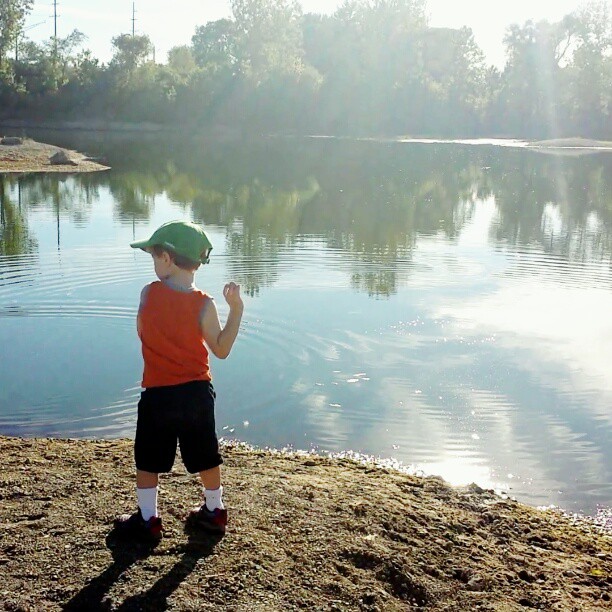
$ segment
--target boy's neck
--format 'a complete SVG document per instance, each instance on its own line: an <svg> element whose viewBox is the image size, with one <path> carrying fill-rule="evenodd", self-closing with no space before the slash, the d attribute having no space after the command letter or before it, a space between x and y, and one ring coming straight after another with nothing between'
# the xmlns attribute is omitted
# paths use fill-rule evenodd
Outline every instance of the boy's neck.
<svg viewBox="0 0 612 612"><path fill-rule="evenodd" d="M195 284L194 279L194 272L192 271L177 268L167 276L162 279L163 282L173 288L184 290L188 290L194 288Z"/></svg>

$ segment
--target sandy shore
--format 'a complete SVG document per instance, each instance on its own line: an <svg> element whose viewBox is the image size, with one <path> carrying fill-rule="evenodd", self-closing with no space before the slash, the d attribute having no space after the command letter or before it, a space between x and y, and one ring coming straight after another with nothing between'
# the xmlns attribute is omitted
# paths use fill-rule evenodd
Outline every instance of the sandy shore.
<svg viewBox="0 0 612 612"><path fill-rule="evenodd" d="M85 441L0 438L3 469L0 473L0 609L11 610L337 610L404 611L410 609L437 610L610 610L612 586L612 536L592 527L571 525L568 519L500 498L475 486L458 491L435 478L420 478L348 460L274 453L230 445L225 448L224 482L230 518L229 530L223 540L185 530L184 517L200 498L200 487L178 461L173 472L162 477L159 508L167 531L155 549L119 540L111 525L115 515L135 508L131 441Z"/></svg>
<svg viewBox="0 0 612 612"><path fill-rule="evenodd" d="M0 137L0 173L30 173L34 172L53 173L64 173L91 172L108 170L109 167L90 159L78 152L38 142L27 138L23 139L21 144L3 144ZM50 162L50 157L63 150L73 163L55 165Z"/></svg>
<svg viewBox="0 0 612 612"><path fill-rule="evenodd" d="M612 141L604 141L575 137L573 138L563 138L538 141L529 143L529 147L556 148L580 148L604 150L612 150Z"/></svg>

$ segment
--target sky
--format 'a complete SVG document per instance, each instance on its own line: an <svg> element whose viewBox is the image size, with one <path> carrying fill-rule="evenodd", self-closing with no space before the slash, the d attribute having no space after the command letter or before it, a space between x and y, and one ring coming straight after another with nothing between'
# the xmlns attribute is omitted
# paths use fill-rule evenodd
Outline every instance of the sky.
<svg viewBox="0 0 612 612"><path fill-rule="evenodd" d="M505 28L512 23L522 24L529 19L556 21L585 4L585 0L514 0L510 2L497 2L489 0L427 0L431 26L457 28L465 25L472 28L476 41L481 47L490 63L502 68L504 63L503 39ZM189 44L196 27L213 20L231 16L230 0L135 0L136 32L150 37L156 49L156 61L165 63L167 51L174 46ZM58 37L64 37L77 28L88 37L85 47L90 49L95 56L106 63L112 56L111 37L132 31L132 0L57 0L58 22ZM36 42L53 36L53 0L35 0L33 10L26 23L26 36ZM300 0L303 11L330 15L342 4L342 0Z"/></svg>

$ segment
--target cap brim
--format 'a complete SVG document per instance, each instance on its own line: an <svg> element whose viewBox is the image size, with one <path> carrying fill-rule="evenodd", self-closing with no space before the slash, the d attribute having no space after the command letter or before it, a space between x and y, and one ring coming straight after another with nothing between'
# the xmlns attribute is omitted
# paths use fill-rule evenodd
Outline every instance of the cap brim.
<svg viewBox="0 0 612 612"><path fill-rule="evenodd" d="M130 243L131 248L142 249L146 249L146 248L151 246L149 241L148 239L146 240L142 240Z"/></svg>

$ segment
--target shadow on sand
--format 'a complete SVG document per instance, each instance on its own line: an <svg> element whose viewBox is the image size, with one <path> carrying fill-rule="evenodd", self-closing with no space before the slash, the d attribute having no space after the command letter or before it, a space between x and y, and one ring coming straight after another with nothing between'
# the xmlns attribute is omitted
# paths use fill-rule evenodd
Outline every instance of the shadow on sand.
<svg viewBox="0 0 612 612"><path fill-rule="evenodd" d="M108 598L108 594L114 585L130 567L154 554L157 544L136 543L123 539L114 528L106 538L106 544L112 554L113 563L98 576L93 579L71 599L62 606L62 610L73 612L86 610L91 611L102 611L111 610L132 611L145 609L164 610L168 607L167 600L193 571L200 560L211 555L215 546L222 540L222 535L203 534L186 526L185 531L188 537L188 542L172 548L171 554L176 553L183 555L168 572L160 578L147 590L127 598L119 605Z"/></svg>

